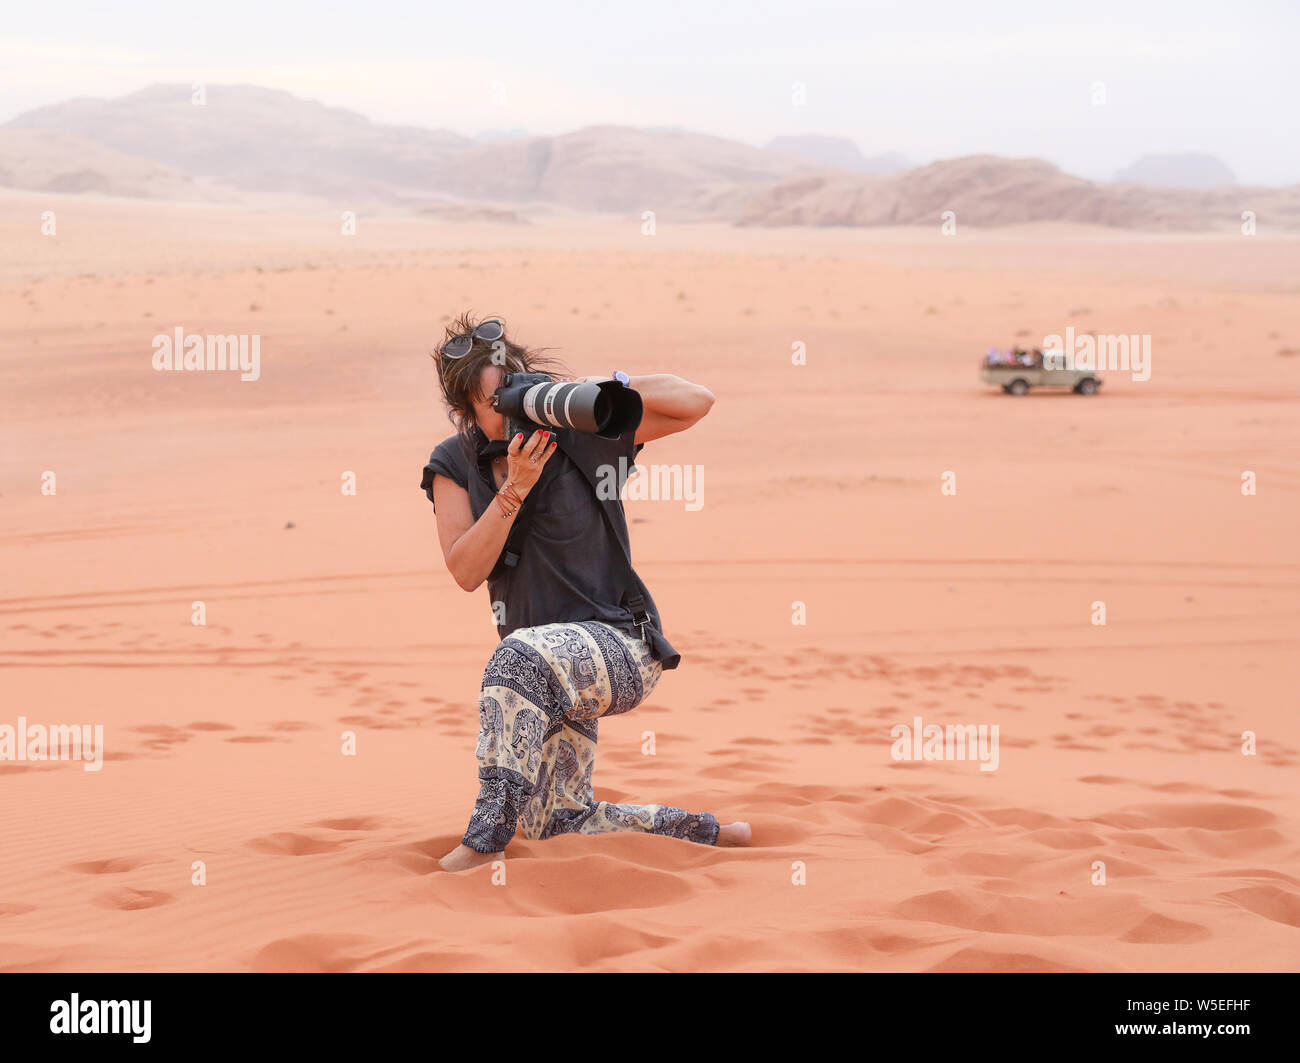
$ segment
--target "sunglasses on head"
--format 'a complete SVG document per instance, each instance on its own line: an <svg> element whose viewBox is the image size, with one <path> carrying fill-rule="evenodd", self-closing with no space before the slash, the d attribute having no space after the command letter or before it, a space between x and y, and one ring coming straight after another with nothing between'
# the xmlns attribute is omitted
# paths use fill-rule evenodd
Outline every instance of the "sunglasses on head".
<svg viewBox="0 0 1300 1063"><path fill-rule="evenodd" d="M440 354L449 359L459 359L469 353L475 339L491 342L501 339L504 334L504 325L498 320L489 320L481 323L470 332L457 335L446 341L440 349Z"/></svg>

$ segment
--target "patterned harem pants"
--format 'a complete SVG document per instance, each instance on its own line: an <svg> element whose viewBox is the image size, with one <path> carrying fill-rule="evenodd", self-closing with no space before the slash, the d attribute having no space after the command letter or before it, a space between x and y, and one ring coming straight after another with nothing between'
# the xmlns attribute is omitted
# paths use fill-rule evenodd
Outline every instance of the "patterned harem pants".
<svg viewBox="0 0 1300 1063"><path fill-rule="evenodd" d="M616 831L640 831L715 845L720 826L714 816L666 806L619 804L595 800L592 786L598 718L627 712L643 702L655 688L663 671L645 643L598 621L542 625L518 630L500 642L486 668L479 702L481 727L477 748L480 790L463 843L480 852L502 852L519 827L527 839L544 839L560 833L594 834Z"/></svg>

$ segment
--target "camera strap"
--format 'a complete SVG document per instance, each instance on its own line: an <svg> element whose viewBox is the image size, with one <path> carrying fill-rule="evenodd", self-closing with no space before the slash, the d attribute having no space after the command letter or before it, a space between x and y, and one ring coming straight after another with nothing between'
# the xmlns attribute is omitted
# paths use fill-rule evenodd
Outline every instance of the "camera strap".
<svg viewBox="0 0 1300 1063"><path fill-rule="evenodd" d="M562 437L557 437L558 445L582 472L593 492L598 507L611 537L620 548L614 558L620 569L620 581L625 588L620 602L630 613L643 641L653 648L655 657L668 669L677 668L681 657L663 635L656 619L649 614L647 598L641 593L642 585L633 567L626 543L627 533L620 535L611 512L613 506L619 504L617 497L612 500L604 499L596 482L585 465L568 454Z"/></svg>
<svg viewBox="0 0 1300 1063"><path fill-rule="evenodd" d="M508 536L498 561L499 566L512 569L517 566L521 556L524 542L527 537L536 508L528 505L530 499L525 499L520 512Z"/></svg>
<svg viewBox="0 0 1300 1063"><path fill-rule="evenodd" d="M548 469L544 469L533 489L525 499L504 544L501 552L489 578L495 579L505 570L517 567L536 512L536 498L540 489L546 481Z"/></svg>

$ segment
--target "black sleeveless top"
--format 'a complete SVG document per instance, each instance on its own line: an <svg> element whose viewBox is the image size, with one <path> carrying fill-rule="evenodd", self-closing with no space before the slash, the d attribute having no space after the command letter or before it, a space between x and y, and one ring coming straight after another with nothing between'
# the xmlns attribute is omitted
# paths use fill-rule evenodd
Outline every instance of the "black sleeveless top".
<svg viewBox="0 0 1300 1063"><path fill-rule="evenodd" d="M621 497L623 486L643 444L636 444L631 430L613 441L566 429L553 430L560 444L528 498L535 511L515 567L496 566L487 583L501 639L520 628L560 622L601 621L637 638L642 635L625 603L626 594L641 593L652 623L645 633L652 655L667 669L675 668L681 658L663 635L659 612L643 582L634 574L634 587L626 587L622 551L630 555L630 542ZM468 492L475 521L491 506L497 489L492 477L487 436L474 427L467 438L457 433L439 444L424 467L421 485L433 503L433 475L445 475ZM610 485L609 502L599 502L592 481ZM609 521L601 514L601 504L608 507Z"/></svg>

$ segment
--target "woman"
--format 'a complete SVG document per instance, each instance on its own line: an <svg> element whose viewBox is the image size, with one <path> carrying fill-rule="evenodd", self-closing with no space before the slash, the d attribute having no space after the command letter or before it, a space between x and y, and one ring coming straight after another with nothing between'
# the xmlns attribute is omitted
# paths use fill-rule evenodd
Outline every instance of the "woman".
<svg viewBox="0 0 1300 1063"><path fill-rule="evenodd" d="M626 524L620 500L599 501L594 477L614 473L620 486L643 443L689 428L707 413L715 398L706 388L664 374L624 379L643 399L640 427L610 441L568 429L540 430L506 439L507 421L493 406L492 396L508 372L553 372L561 367L509 339L500 320L478 321L466 314L448 326L446 340L435 356L442 394L457 433L435 448L421 483L435 508L438 534L448 569L462 589L471 592L487 581L501 641L487 665L479 700L481 730L476 751L480 790L463 842L439 861L444 871L462 870L500 858L519 827L530 840L559 834L641 831L723 846L748 845L752 832L745 822L720 825L713 815L658 805L632 805L595 801L592 785L598 718L630 711L652 694L664 669L676 667L679 657L663 635L654 601L630 567ZM526 501L535 494L519 535L507 542Z"/></svg>

